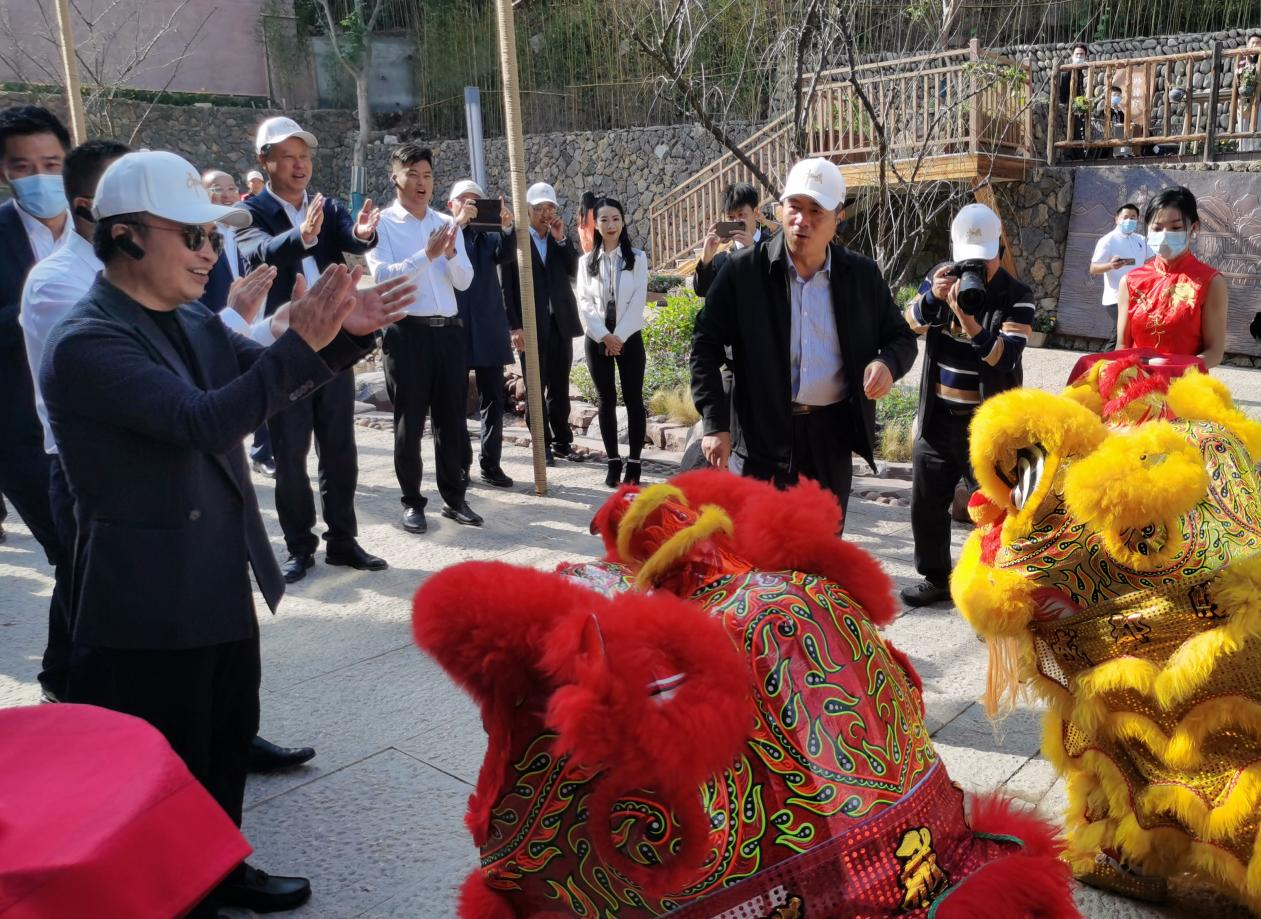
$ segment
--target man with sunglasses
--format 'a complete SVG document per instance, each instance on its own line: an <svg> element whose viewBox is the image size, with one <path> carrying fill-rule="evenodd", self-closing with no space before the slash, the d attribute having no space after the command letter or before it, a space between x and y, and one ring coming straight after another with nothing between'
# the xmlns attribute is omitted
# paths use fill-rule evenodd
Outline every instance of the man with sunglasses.
<svg viewBox="0 0 1261 919"><path fill-rule="evenodd" d="M105 267L88 293L51 332L41 364L41 388L76 510L74 636L67 699L132 714L153 724L232 819L241 821L249 745L258 728L260 655L251 577L273 612L284 591L247 469L241 440L269 416L308 397L369 351L376 332L409 305L416 290L401 279L356 294L359 271L329 267L304 296L277 310L268 326L276 339L269 347L231 331L198 300L221 244L213 223L248 224L247 212L212 204L192 165L172 153L147 151L124 155L107 168L95 192L93 248ZM274 877L243 863L193 915L214 915L217 904L270 912L295 908L310 897L310 882L300 877Z"/></svg>
<svg viewBox="0 0 1261 919"><path fill-rule="evenodd" d="M356 219L334 198L308 193L317 139L288 117L272 117L260 124L254 141L259 163L269 179L262 191L238 205L252 216L252 225L238 233L239 248L248 265L270 264L279 272L266 303L268 314L288 299L300 275L309 286L327 266L345 263L344 253L363 254L377 245L378 212L369 199ZM354 426L354 374L349 368L308 401L273 417L268 423L275 468L275 501L288 552L283 571L286 582L297 582L312 567L319 540L315 534L315 507L307 468L307 457L314 437L317 448L327 563L374 571L386 569L386 561L367 552L358 544L354 500L358 471Z"/></svg>

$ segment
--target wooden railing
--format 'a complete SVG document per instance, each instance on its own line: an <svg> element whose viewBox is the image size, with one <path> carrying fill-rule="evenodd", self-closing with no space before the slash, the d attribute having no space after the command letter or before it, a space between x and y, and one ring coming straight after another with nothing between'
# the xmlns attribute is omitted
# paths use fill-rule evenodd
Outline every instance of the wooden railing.
<svg viewBox="0 0 1261 919"><path fill-rule="evenodd" d="M827 157L840 164L866 165L880 159L881 142L875 124L884 128L885 162L895 166L885 178L891 182L915 182L926 178L925 168L934 158L962 154L1032 158L1033 123L1029 96L1032 76L1030 67L980 50L974 40L968 48L869 64L856 68L851 80L849 70L822 72L815 85L804 126L807 155ZM649 214L653 264L663 269L696 253L710 224L721 218L721 197L726 186L741 181L759 185L749 168L729 152L675 187L656 202ZM791 114L779 117L751 136L743 146L747 156L778 189L794 161ZM856 81L880 118L873 120L855 85Z"/></svg>
<svg viewBox="0 0 1261 919"><path fill-rule="evenodd" d="M1241 64L1248 63L1253 74L1258 71L1246 48L1224 49L1215 41L1210 49L1176 54L1059 65L1052 74L1047 160L1052 163L1115 156L1138 157L1161 156L1194 157L1208 163L1224 156L1246 156L1261 150L1261 87L1254 78L1246 87L1240 77ZM1120 106L1111 103L1112 87L1120 89Z"/></svg>

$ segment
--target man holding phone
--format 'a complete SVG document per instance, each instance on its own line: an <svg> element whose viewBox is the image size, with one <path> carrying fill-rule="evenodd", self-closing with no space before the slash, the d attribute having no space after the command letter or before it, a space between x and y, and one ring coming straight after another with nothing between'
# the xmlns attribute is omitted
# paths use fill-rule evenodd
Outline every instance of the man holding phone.
<svg viewBox="0 0 1261 919"><path fill-rule="evenodd" d="M420 491L422 475L421 444L426 416L432 414L437 485L444 502L442 516L463 525L480 526L484 520L467 505L463 458L468 439L465 417L467 366L465 335L455 293L468 289L475 277L460 228L477 216L475 204L464 201L453 218L430 207L434 188L432 151L411 141L392 151L389 177L396 190L396 201L382 212L378 246L365 256L375 282L410 274L418 288L416 300L402 319L386 329L383 340L387 390L394 407L395 437L395 471L402 491L403 529L419 535L428 531L424 511L427 501Z"/></svg>
<svg viewBox="0 0 1261 919"><path fill-rule="evenodd" d="M723 202L724 220L714 224L705 237L703 250L692 282L697 296L704 297L731 252L756 245L766 237L756 223L758 200L757 190L749 183L735 183L725 188Z"/></svg>
<svg viewBox="0 0 1261 919"><path fill-rule="evenodd" d="M1089 270L1091 276L1104 276L1104 286L1102 304L1110 319L1110 336L1103 351L1113 351L1116 347L1117 307L1119 286L1122 278L1136 267L1143 264L1154 255L1143 236L1138 233L1139 209L1135 203L1126 203L1117 209L1115 216L1115 228L1098 241L1091 259Z"/></svg>

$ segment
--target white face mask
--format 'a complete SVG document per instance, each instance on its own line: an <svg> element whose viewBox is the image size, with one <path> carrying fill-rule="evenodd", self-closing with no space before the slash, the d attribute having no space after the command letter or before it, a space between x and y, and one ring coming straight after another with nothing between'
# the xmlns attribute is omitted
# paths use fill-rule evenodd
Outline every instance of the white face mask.
<svg viewBox="0 0 1261 919"><path fill-rule="evenodd" d="M1113 106L1120 106L1122 103L1122 96L1119 94L1113 94L1111 97L1111 102Z"/></svg>
<svg viewBox="0 0 1261 919"><path fill-rule="evenodd" d="M1167 261L1171 260L1182 254L1188 248L1188 235L1186 231L1172 231L1156 230L1148 233L1147 242L1150 248L1159 256Z"/></svg>
<svg viewBox="0 0 1261 919"><path fill-rule="evenodd" d="M1085 62L1086 58L1083 54L1079 53L1075 53L1072 57L1072 62L1075 64L1079 64Z"/></svg>

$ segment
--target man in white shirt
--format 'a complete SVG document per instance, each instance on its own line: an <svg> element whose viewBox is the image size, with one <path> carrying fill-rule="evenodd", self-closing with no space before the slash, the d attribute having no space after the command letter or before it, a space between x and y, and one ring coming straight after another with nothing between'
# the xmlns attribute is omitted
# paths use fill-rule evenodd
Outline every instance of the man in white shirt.
<svg viewBox="0 0 1261 919"><path fill-rule="evenodd" d="M16 106L0 110L0 179L12 193L12 199L0 205L0 406L0 492L18 513L43 550L50 564L57 565L62 552L49 502L49 463L43 447L43 434L36 412L30 371L18 319L22 289L30 269L69 235L67 205L61 177L63 161L70 145L67 129L48 111L38 106ZM57 686L64 682L67 664L62 649L49 645L39 679L47 695L57 696Z"/></svg>
<svg viewBox="0 0 1261 919"><path fill-rule="evenodd" d="M390 178L396 190L396 201L380 213L377 246L365 256L375 282L403 275L411 276L418 288L416 299L405 317L385 330L383 342L387 387L394 406L395 436L395 469L402 493L404 529L417 535L428 530L424 512L427 501L420 491L422 477L421 442L426 416L432 413L437 486L444 501L442 516L464 525L480 526L484 520L467 505L463 457L468 441L465 413L468 374L465 338L454 291L469 289L474 274L460 230L475 216L476 207L466 202L456 219L430 207L434 185L432 152L415 142L399 146L391 155Z"/></svg>
<svg viewBox="0 0 1261 919"><path fill-rule="evenodd" d="M1091 276L1104 276L1104 286L1102 304L1110 319L1110 336L1104 348L1104 352L1116 349L1116 337L1118 292L1121 280L1136 267L1143 264L1154 255L1143 236L1138 233L1139 211L1137 204L1127 203L1117 209L1115 216L1115 228L1097 241L1088 270Z"/></svg>

